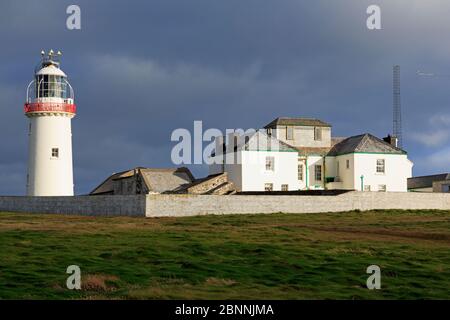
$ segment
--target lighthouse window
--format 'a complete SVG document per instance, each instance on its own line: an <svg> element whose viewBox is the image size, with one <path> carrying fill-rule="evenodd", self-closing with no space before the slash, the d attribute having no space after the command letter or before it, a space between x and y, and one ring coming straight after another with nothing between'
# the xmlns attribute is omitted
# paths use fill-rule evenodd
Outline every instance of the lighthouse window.
<svg viewBox="0 0 450 320"><path fill-rule="evenodd" d="M52 148L52 158L59 158L59 148Z"/></svg>
<svg viewBox="0 0 450 320"><path fill-rule="evenodd" d="M36 85L37 89L37 97L50 97L67 98L67 86L62 76L48 75L41 75L37 77Z"/></svg>

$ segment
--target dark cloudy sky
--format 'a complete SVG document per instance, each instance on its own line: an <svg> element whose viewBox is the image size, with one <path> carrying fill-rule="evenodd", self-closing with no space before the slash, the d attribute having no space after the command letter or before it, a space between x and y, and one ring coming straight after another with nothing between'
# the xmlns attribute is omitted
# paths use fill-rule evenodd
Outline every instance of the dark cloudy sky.
<svg viewBox="0 0 450 320"><path fill-rule="evenodd" d="M176 128L192 129L194 120L202 120L204 128L259 128L279 116L318 117L333 124L333 136L344 136L369 132L381 137L392 131L392 65L399 64L402 69L402 99L405 146L414 165L414 175L437 173L450 170L450 0L400 0L392 1L370 0L197 0L121 1L1 0L0 9L0 194L25 194L27 152L27 120L22 113L25 91L42 49L58 49L64 52L62 68L69 76L75 90L78 114L73 123L75 184L77 193L87 193L111 173L137 166L170 167L171 133ZM371 4L381 5L383 30L369 31L366 27L366 9ZM77 3L82 9L82 30L66 30L66 7ZM205 166L191 166L197 177L206 174ZM417 69L439 75L434 77L419 77Z"/></svg>

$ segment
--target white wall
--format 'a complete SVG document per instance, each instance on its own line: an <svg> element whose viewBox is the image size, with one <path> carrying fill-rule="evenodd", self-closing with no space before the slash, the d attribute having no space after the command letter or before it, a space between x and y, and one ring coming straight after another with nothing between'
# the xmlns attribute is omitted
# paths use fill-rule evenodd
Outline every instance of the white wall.
<svg viewBox="0 0 450 320"><path fill-rule="evenodd" d="M308 188L313 190L316 189L324 189L325 174L324 169L324 161L322 156L309 156L307 161L308 165ZM316 175L315 174L315 166L317 165L321 165L322 167L322 179L323 180L319 181L315 179Z"/></svg>
<svg viewBox="0 0 450 320"><path fill-rule="evenodd" d="M407 192L407 179L412 176L412 162L407 159L407 155L383 154L354 154L355 168L354 181L355 189L361 191L361 175L364 175L364 185L370 185L372 191L379 191L379 185L386 185L387 191L392 192ZM376 173L376 163L377 159L385 159L385 174Z"/></svg>
<svg viewBox="0 0 450 320"><path fill-rule="evenodd" d="M27 186L27 195L32 196L71 196L74 194L72 150L71 116L67 115L47 115L45 116L30 116L30 122L29 145L29 160ZM59 148L59 158L52 158L52 148Z"/></svg>
<svg viewBox="0 0 450 320"><path fill-rule="evenodd" d="M357 187L354 183L355 183L355 170L354 172L355 164L355 159L354 154L345 154L347 155L342 155L335 157L335 161L339 163L339 177L341 182L340 185L340 189L353 190ZM349 162L349 167L347 170L347 159Z"/></svg>
<svg viewBox="0 0 450 320"><path fill-rule="evenodd" d="M280 152L258 151L242 151L242 191L264 191L265 183L273 183L273 191L281 191L281 184L288 184L289 191L299 190L301 186L299 181L297 172L298 164L298 152ZM275 165L274 171L266 171L266 157L274 157Z"/></svg>

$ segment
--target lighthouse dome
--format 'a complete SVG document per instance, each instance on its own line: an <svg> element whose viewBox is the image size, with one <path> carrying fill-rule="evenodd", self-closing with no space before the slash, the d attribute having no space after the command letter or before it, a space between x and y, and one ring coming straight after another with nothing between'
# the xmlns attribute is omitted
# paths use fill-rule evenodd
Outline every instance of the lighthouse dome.
<svg viewBox="0 0 450 320"><path fill-rule="evenodd" d="M65 73L59 68L54 65L49 65L45 67L44 67L37 72L36 71L36 76L45 75L52 75L56 76L67 77Z"/></svg>

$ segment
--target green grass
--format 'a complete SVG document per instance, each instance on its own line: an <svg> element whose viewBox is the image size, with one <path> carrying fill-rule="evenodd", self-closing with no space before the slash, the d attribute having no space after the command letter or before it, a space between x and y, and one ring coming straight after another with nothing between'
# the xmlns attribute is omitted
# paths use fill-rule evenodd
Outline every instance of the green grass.
<svg viewBox="0 0 450 320"><path fill-rule="evenodd" d="M378 211L373 212L351 212L336 214L298 214L207 216L187 218L166 218L162 219L81 217L48 215L0 213L0 299L218 299L450 299L450 211ZM81 266L83 290L66 290L66 267L74 264ZM367 277L366 267L373 264L380 265L382 272L382 290L368 290L365 285Z"/></svg>

